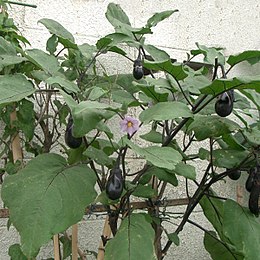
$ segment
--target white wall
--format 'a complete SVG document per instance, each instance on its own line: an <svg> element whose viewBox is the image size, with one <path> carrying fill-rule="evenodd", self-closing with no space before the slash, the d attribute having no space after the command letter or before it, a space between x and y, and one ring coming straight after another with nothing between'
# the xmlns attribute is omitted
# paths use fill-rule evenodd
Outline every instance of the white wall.
<svg viewBox="0 0 260 260"><path fill-rule="evenodd" d="M159 24L154 30L154 34L146 38L150 43L164 49L170 53L172 57L182 60L186 58L186 51L195 48L195 42L209 46L225 47L225 54L230 55L248 49L260 49L260 2L253 0L178 0L173 1L167 0L126 0L118 0L113 2L120 4L127 13L134 26L142 26L153 13L171 9L179 9L179 12L174 14L168 19ZM105 18L106 7L110 1L95 0L27 0L23 2L38 5L37 9L18 7L12 8L12 14L16 17L20 29L24 36L28 38L33 47L45 49L45 43L49 36L48 32L41 24L37 24L38 19L45 17L57 20L75 36L77 43L89 42L93 45L100 36L113 32L113 28ZM210 259L209 255L205 252L202 241L203 233L187 224L181 236L182 242L178 248L172 247L166 259ZM102 221L93 218L82 221L80 232L80 243L84 249L97 250L98 241L102 228ZM0 260L9 259L7 252L9 246L19 239L13 228L10 233L6 231L5 220L0 220ZM38 259L51 256L51 246L47 246ZM133 66L127 62L120 66L120 70L131 71ZM200 213L195 213L194 218L200 223L204 223ZM230 181L222 189L223 193L230 189ZM235 198L236 194L234 185L229 194ZM116 60L113 70L118 70ZM107 65L112 60L103 60ZM182 207L175 210L183 210Z"/></svg>

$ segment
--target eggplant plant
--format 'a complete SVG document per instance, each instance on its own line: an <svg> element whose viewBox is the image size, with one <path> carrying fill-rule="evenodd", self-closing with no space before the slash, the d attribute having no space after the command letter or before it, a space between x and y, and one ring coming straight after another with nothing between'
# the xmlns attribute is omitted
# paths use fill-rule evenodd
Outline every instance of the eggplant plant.
<svg viewBox="0 0 260 260"><path fill-rule="evenodd" d="M260 173L259 169L260 139L259 107L260 103L260 75L229 77L231 70L243 62L253 67L260 63L260 50L248 50L225 57L222 49L196 44L196 49L189 51L187 61L177 61L165 51L146 42L145 35L153 33L153 28L160 22L174 14L179 10L171 10L155 13L142 28L133 27L129 18L119 5L112 3L107 6L106 17L115 31L102 37L93 45L88 43L77 44L72 34L55 20L45 18L38 21L51 33L44 50L34 48L19 32L13 20L8 14L6 1L0 1L0 123L3 128L0 137L0 151L4 164L1 170L2 187L1 196L9 213L8 226L13 225L20 234L20 244L13 245L8 249L11 259L31 259L37 256L41 247L58 234L64 249L63 260L71 254L66 230L81 220L85 212L94 212L97 207L107 214L108 221L113 235L101 235L104 251L104 259L164 259L170 247L177 247L181 242L179 236L188 222L204 233L204 245L212 259L259 259L260 227L259 216ZM240 205L231 198L219 196L213 188L214 184L230 178L235 181L241 176L249 177L246 186L249 193L248 205ZM111 52L116 53L132 63L124 74L109 74L109 67L99 66L98 60L101 55L109 56ZM208 230L192 220L193 210L200 205L206 218L212 225L212 230ZM144 162L137 169L129 163L129 151ZM184 190L187 196L183 198L167 199L165 193L179 194L178 189ZM184 212L172 212L172 205L186 205ZM16 157L14 145L18 140L23 156ZM197 57L201 57L204 61L195 67ZM125 50L136 50L134 58ZM206 165L202 173L198 166L202 163ZM121 136L115 135L114 129L119 129ZM185 186L178 184L181 179L185 180ZM161 237L167 240L164 244Z"/></svg>

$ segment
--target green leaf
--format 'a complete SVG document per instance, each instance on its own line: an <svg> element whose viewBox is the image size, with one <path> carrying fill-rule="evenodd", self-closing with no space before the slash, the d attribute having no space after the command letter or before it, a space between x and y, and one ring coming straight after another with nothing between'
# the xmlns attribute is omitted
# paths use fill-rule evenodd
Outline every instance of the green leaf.
<svg viewBox="0 0 260 260"><path fill-rule="evenodd" d="M131 194L137 197L146 198L152 198L156 197L157 193L155 189L153 189L151 185L147 184L147 185L138 184L136 188L135 188L133 193Z"/></svg>
<svg viewBox="0 0 260 260"><path fill-rule="evenodd" d="M54 54L56 52L58 44L58 37L56 35L52 35L47 41L46 46L46 50L49 51L50 54Z"/></svg>
<svg viewBox="0 0 260 260"><path fill-rule="evenodd" d="M135 97L131 94L128 92L124 90L113 90L112 93L112 97L113 101L117 102L118 103L123 104L129 107L130 106L138 106L139 104L139 103Z"/></svg>
<svg viewBox="0 0 260 260"><path fill-rule="evenodd" d="M14 47L11 43L7 41L2 37L0 35L0 55L5 55L16 56L16 51Z"/></svg>
<svg viewBox="0 0 260 260"><path fill-rule="evenodd" d="M230 133L236 130L240 129L239 125L232 121L226 118L222 118L214 115L206 116L196 115L193 122L189 125L188 130L189 132L193 131L197 140L201 141L210 137L218 137L228 133Z"/></svg>
<svg viewBox="0 0 260 260"><path fill-rule="evenodd" d="M240 92L253 102L255 106L256 106L259 111L260 109L260 94L255 91L256 90L250 89L246 89L248 90L240 90Z"/></svg>
<svg viewBox="0 0 260 260"><path fill-rule="evenodd" d="M34 119L35 121L34 103L28 100L24 99L19 103L19 109L17 112L18 125L19 127L23 132L27 140L31 141L34 135L35 125Z"/></svg>
<svg viewBox="0 0 260 260"><path fill-rule="evenodd" d="M35 90L32 83L26 79L23 75L19 74L16 74L12 75L0 75L0 91L1 95L0 100L0 105L18 101L34 93L36 91Z"/></svg>
<svg viewBox="0 0 260 260"><path fill-rule="evenodd" d="M226 149L217 149L212 152L213 161L213 165L216 166L223 168L231 169L238 166L244 159L246 159L249 154L249 152L247 151L236 150ZM208 159L206 160L210 161L210 154L208 150L206 155L204 152L204 157L205 155L207 157L201 158L203 159ZM201 155L203 156L201 153L202 153L201 147L200 151L200 157Z"/></svg>
<svg viewBox="0 0 260 260"><path fill-rule="evenodd" d="M95 199L96 193L94 187L96 180L95 173L85 165L68 166L65 159L59 155L50 153L40 155L31 160L25 167L16 174L5 178L2 190L2 198L5 204L10 209L10 220L18 231L21 237L21 247L24 254L30 258L36 256L41 246L47 242L55 234L63 231L72 225L80 221L84 213L85 207Z"/></svg>
<svg viewBox="0 0 260 260"><path fill-rule="evenodd" d="M156 13L151 17L148 19L146 26L150 28L150 27L154 27L155 26L160 22L172 15L173 13L178 12L177 8L176 10L169 10L158 13Z"/></svg>
<svg viewBox="0 0 260 260"><path fill-rule="evenodd" d="M134 83L142 92L140 93L139 94L140 99L147 102L154 101L156 102L154 103L164 102L168 101L169 91L156 86L152 85L148 82L144 84L140 83ZM145 95L141 96L142 93Z"/></svg>
<svg viewBox="0 0 260 260"><path fill-rule="evenodd" d="M192 55L196 55L203 54L204 56L204 62L207 63L214 65L215 64L215 60L217 57L219 63L223 65L225 64L225 59L224 55L218 50L221 50L221 48L207 47L205 45L201 45L197 43L196 44L199 50L192 50L191 53Z"/></svg>
<svg viewBox="0 0 260 260"><path fill-rule="evenodd" d="M113 166L113 160L106 155L106 153L101 150L91 146L89 146L83 154L85 155L96 162L97 163L101 165L105 165L109 167Z"/></svg>
<svg viewBox="0 0 260 260"><path fill-rule="evenodd" d="M210 233L205 232L204 235L204 243L205 249L209 252L212 259L215 260L219 260L221 257L221 260L243 260L244 258L243 254L241 253L233 252L234 250L232 252L232 247L231 245L227 245L227 243L222 243L218 240L215 232L211 231L208 232Z"/></svg>
<svg viewBox="0 0 260 260"><path fill-rule="evenodd" d="M150 45L144 45L144 49L151 55L154 60L154 61L158 62L167 61L170 59L170 56L164 51L155 47L156 46Z"/></svg>
<svg viewBox="0 0 260 260"><path fill-rule="evenodd" d="M243 133L243 134L246 138L248 142L256 146L259 146L260 144L260 131L259 127L255 126L255 127L248 129L244 130Z"/></svg>
<svg viewBox="0 0 260 260"><path fill-rule="evenodd" d="M62 26L61 24L56 21L51 19L50 19L45 18L41 19L37 22L43 24L49 31L50 33L55 35L59 37L60 39L59 41L66 47L75 47L75 41L73 35Z"/></svg>
<svg viewBox="0 0 260 260"><path fill-rule="evenodd" d="M9 255L11 260L27 260L27 258L23 253L19 244L14 244L10 246L8 251L8 255Z"/></svg>
<svg viewBox="0 0 260 260"><path fill-rule="evenodd" d="M45 80L45 82L49 84L55 86L53 87L63 88L69 93L77 93L79 90L78 86L74 82L67 80L67 79L60 76L54 76Z"/></svg>
<svg viewBox="0 0 260 260"><path fill-rule="evenodd" d="M112 117L116 114L114 111L118 110L118 109L106 104L95 101L83 101L78 104L71 106L71 104L67 104L71 107L74 123L75 128L73 134L74 132L75 137L79 137L83 136L87 133L94 129L96 129L99 123L104 119L108 119Z"/></svg>
<svg viewBox="0 0 260 260"><path fill-rule="evenodd" d="M157 120L157 121L174 119L182 117L192 117L193 115L188 107L188 106L183 103L175 101L171 101L173 102L162 102L158 103L151 107L141 112L139 117L141 121L147 123L153 120Z"/></svg>
<svg viewBox="0 0 260 260"><path fill-rule="evenodd" d="M165 169L152 166L150 166L146 172L142 177L139 182L139 183L143 184L147 184L150 180L152 176L156 176L159 180L164 181L171 184L176 187L177 185L178 187L178 181L173 171L170 171Z"/></svg>
<svg viewBox="0 0 260 260"><path fill-rule="evenodd" d="M200 89L201 94L206 94L216 96L223 92L224 92L230 89L240 89L238 90L245 89L253 89L259 93L260 93L260 75L257 75L253 76L246 76L228 79L223 79L225 78L215 80L209 85L205 87Z"/></svg>
<svg viewBox="0 0 260 260"><path fill-rule="evenodd" d="M33 63L43 70L51 75L53 75L58 72L59 68L60 70L59 64L57 58L44 52L44 51L37 49L33 49L29 50L26 50L26 58L27 58Z"/></svg>
<svg viewBox="0 0 260 260"><path fill-rule="evenodd" d="M109 240L105 248L105 260L117 260L121 259L128 260L145 259L154 260L156 259L154 247L154 231L151 225L147 220L145 214L139 214L132 214L128 217L123 220L118 231L113 239Z"/></svg>
<svg viewBox="0 0 260 260"><path fill-rule="evenodd" d="M60 237L60 241L62 242L63 255L62 253L63 259L69 258L68 257L71 255L72 251L72 243L70 239L64 236Z"/></svg>
<svg viewBox="0 0 260 260"><path fill-rule="evenodd" d="M151 130L150 132L143 135L140 135L140 137L146 141L156 143L162 143L162 137L161 133L158 132L154 130Z"/></svg>
<svg viewBox="0 0 260 260"><path fill-rule="evenodd" d="M107 8L106 17L111 24L115 27L117 27L122 24L126 24L130 26L131 26L128 16L126 14L120 6L119 4L111 3L109 3Z"/></svg>
<svg viewBox="0 0 260 260"><path fill-rule="evenodd" d="M260 230L260 224L259 219L254 216L248 209L241 206L233 200L229 199L225 201L224 206L223 229L224 233L227 238L238 250L243 252L245 256L245 259L259 259Z"/></svg>
<svg viewBox="0 0 260 260"><path fill-rule="evenodd" d="M210 85L211 84L211 80L209 80L209 78L203 75L194 75L192 74L185 78L182 85L183 90L187 90L192 93L195 94L200 94L200 89L201 89Z"/></svg>
<svg viewBox="0 0 260 260"><path fill-rule="evenodd" d="M234 259L258 259L259 255L260 231L259 219L254 216L247 208L241 206L234 201L229 199L225 201L221 201L215 198L208 198L204 196L200 202L200 204L202 207L205 215L217 231L220 238L223 242L233 253L237 258ZM213 250L211 247L211 251Z"/></svg>
<svg viewBox="0 0 260 260"><path fill-rule="evenodd" d="M192 180L196 180L196 170L194 166L188 164L182 163L184 162L179 162L176 166L174 170L172 171L176 174Z"/></svg>
<svg viewBox="0 0 260 260"><path fill-rule="evenodd" d="M225 237L224 233L223 232L223 227L222 227L224 211L224 202L216 198L203 196L199 203L203 210L204 214L209 221L217 232L221 240L224 241ZM215 195L214 192L213 195Z"/></svg>
<svg viewBox="0 0 260 260"><path fill-rule="evenodd" d="M1 55L0 53L0 71L5 67L7 66L14 65L21 63L22 63L22 62L27 60L26 58L18 56L6 55Z"/></svg>
<svg viewBox="0 0 260 260"><path fill-rule="evenodd" d="M176 246L179 246L180 244L180 240L178 234L174 232L174 233L167 234L168 239L173 242Z"/></svg>
<svg viewBox="0 0 260 260"><path fill-rule="evenodd" d="M182 157L179 152L170 147L165 147L151 146L143 148L139 147L129 140L125 138L124 141L129 147L133 149L133 151L143 157L152 164L160 168L166 168L164 169L174 170L176 165L182 160Z"/></svg>
<svg viewBox="0 0 260 260"><path fill-rule="evenodd" d="M256 50L248 50L241 53L234 55L230 55L227 61L227 63L231 66L233 66L241 62L246 61L252 65L260 61L260 51Z"/></svg>
<svg viewBox="0 0 260 260"><path fill-rule="evenodd" d="M99 50L103 50L107 48L110 44L112 41L112 39L106 37L102 37L104 38L99 39L96 44L97 49Z"/></svg>
<svg viewBox="0 0 260 260"><path fill-rule="evenodd" d="M184 71L183 66L182 64L174 63L174 65L171 61L171 60L155 62L153 61L144 60L144 67L148 69L153 70L163 71L171 75L176 79L179 80L183 80L187 75L188 74Z"/></svg>

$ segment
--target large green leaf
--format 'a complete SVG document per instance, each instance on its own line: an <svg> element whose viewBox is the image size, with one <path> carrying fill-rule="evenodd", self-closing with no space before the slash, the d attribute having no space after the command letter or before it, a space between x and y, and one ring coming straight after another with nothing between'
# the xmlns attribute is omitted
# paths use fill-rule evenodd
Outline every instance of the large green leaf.
<svg viewBox="0 0 260 260"><path fill-rule="evenodd" d="M244 90L240 90L240 92L253 102L258 109L259 111L260 109L260 93L259 93L252 89L248 89Z"/></svg>
<svg viewBox="0 0 260 260"><path fill-rule="evenodd" d="M178 64L178 63L173 64L170 59L166 61L160 61L156 62L152 61L144 60L144 67L151 70L156 70L163 71L170 74L171 75L176 79L179 80L183 80L187 75L187 73L185 72L182 64Z"/></svg>
<svg viewBox="0 0 260 260"><path fill-rule="evenodd" d="M166 61L170 59L170 56L164 51L152 45L144 45L144 49L150 54L155 61Z"/></svg>
<svg viewBox="0 0 260 260"><path fill-rule="evenodd" d="M104 119L108 119L115 115L117 113L113 112L117 110L118 109L109 105L95 101L83 101L78 104L74 105L67 104L71 107L75 127L73 132L76 138L84 135L94 129L96 129L97 125Z"/></svg>
<svg viewBox="0 0 260 260"><path fill-rule="evenodd" d="M22 62L27 60L26 58L18 56L8 55L1 55L0 53L0 72L4 67L8 66L18 64Z"/></svg>
<svg viewBox="0 0 260 260"><path fill-rule="evenodd" d="M256 126L249 129L243 131L244 136L245 136L248 141L249 142L254 145L257 146L259 146L260 144L260 124L258 127Z"/></svg>
<svg viewBox="0 0 260 260"><path fill-rule="evenodd" d="M220 238L223 243L228 247L227 251L232 252L232 255L237 257L233 259L259 259L260 228L260 223L259 218L255 217L247 208L241 206L234 201L229 199L225 201L221 201L215 198L208 198L204 196L200 203L205 215L217 231ZM210 251L214 256L214 251L210 244ZM221 247L222 252L224 251L223 247ZM208 241L208 243L212 243L212 241ZM218 258L212 258L215 259L220 259Z"/></svg>
<svg viewBox="0 0 260 260"><path fill-rule="evenodd" d="M243 260L244 258L243 254L235 252L232 251L232 247L230 244L229 247L226 243L222 243L222 242L218 240L216 233L212 231L208 231L210 232L208 233L205 232L204 237L204 245L207 251L209 252L212 259L213 260L220 260L218 259L225 260Z"/></svg>
<svg viewBox="0 0 260 260"><path fill-rule="evenodd" d="M232 121L226 118L222 118L214 115L206 116L196 115L193 122L189 125L188 130L190 131L194 131L196 139L200 141L210 137L218 137L236 130L240 129L239 125Z"/></svg>
<svg viewBox="0 0 260 260"><path fill-rule="evenodd" d="M234 55L230 55L227 61L228 64L232 66L233 66L241 62L246 61L250 63L252 65L260 61L260 51L258 50L248 50L241 53Z"/></svg>
<svg viewBox="0 0 260 260"><path fill-rule="evenodd" d="M0 105L18 101L32 94L35 90L33 87L32 83L27 80L23 75L19 74L16 74L12 75L0 75L0 91L1 95L0 100Z"/></svg>
<svg viewBox="0 0 260 260"><path fill-rule="evenodd" d="M174 12L178 12L178 10L176 9L174 10L169 10L158 13L156 13L151 17L148 19L146 26L149 27L153 27L157 25L158 23L171 16Z"/></svg>
<svg viewBox="0 0 260 260"><path fill-rule="evenodd" d="M2 37L0 35L0 55L9 55L14 56L16 55L16 51L14 47L11 43L7 41Z"/></svg>
<svg viewBox="0 0 260 260"><path fill-rule="evenodd" d="M77 223L83 216L85 207L95 199L96 193L94 187L96 180L95 173L85 165L68 166L65 159L59 155L50 153L40 155L33 159L21 170L17 174L8 176L5 180L2 189L2 198L5 204L10 209L10 220L18 231L21 237L21 247L24 254L29 258L36 256L41 246L47 242L55 234L63 231L73 224Z"/></svg>
<svg viewBox="0 0 260 260"><path fill-rule="evenodd" d="M116 31L117 32L125 34L133 38L132 32L133 28L132 29L131 24L127 15L120 6L119 4L111 3L110 2L107 8L106 14L105 14L107 19L114 27Z"/></svg>
<svg viewBox="0 0 260 260"><path fill-rule="evenodd" d="M182 163L184 162L179 162L176 166L174 170L172 171L176 174L180 176L182 176L189 179L194 180L196 179L196 170L194 166L188 164Z"/></svg>
<svg viewBox="0 0 260 260"><path fill-rule="evenodd" d="M33 49L29 50L26 50L26 58L27 58L33 63L43 70L51 75L53 75L58 72L58 71L60 68L57 58L52 55L50 55L41 50L37 49Z"/></svg>
<svg viewBox="0 0 260 260"><path fill-rule="evenodd" d="M174 186L178 186L178 181L174 172L169 170L153 166L149 166L149 167L146 172L139 181L139 183L143 184L147 184L150 180L153 175L157 177L159 180L164 181L173 185Z"/></svg>
<svg viewBox="0 0 260 260"><path fill-rule="evenodd" d="M117 26L118 22L126 24L131 25L129 19L127 15L120 6L119 4L111 3L110 2L107 8L106 16L109 21L112 25Z"/></svg>
<svg viewBox="0 0 260 260"><path fill-rule="evenodd" d="M132 214L123 220L118 231L113 239L109 240L106 246L105 251L105 260L120 260L118 259L130 260L145 259L154 260L156 259L154 247L154 231L151 225L147 220L146 215L142 214Z"/></svg>
<svg viewBox="0 0 260 260"><path fill-rule="evenodd" d="M188 107L188 106L183 103L175 101L171 101L173 102L162 102L158 103L151 107L141 112L140 116L139 117L142 122L146 122L147 123L153 120L157 120L157 121L174 119L182 117L192 117L193 115Z"/></svg>
<svg viewBox="0 0 260 260"><path fill-rule="evenodd" d="M259 93L260 93L260 75L256 75L254 76L246 76L228 79L221 78L221 79L214 80L211 84L205 87L200 89L200 93L216 96L223 92L224 92L230 89L240 89L238 90L245 89L253 89Z"/></svg>
<svg viewBox="0 0 260 260"><path fill-rule="evenodd" d="M217 149L212 152L213 165L216 166L223 168L231 169L238 166L245 159L246 159L250 152L246 151L227 149ZM200 148L199 153L200 158L203 159L211 160L210 154L211 153L203 148Z"/></svg>
<svg viewBox="0 0 260 260"><path fill-rule="evenodd" d="M134 152L135 152L142 157L143 157L152 164L160 168L166 168L164 169L174 170L176 165L182 160L182 157L179 152L178 152L174 149L170 147L165 147L151 146L143 148L139 147L129 140L125 138L124 141L128 146L132 148Z"/></svg>
<svg viewBox="0 0 260 260"><path fill-rule="evenodd" d="M196 55L203 54L204 56L204 62L207 63L214 65L215 64L215 60L217 57L219 63L223 65L225 64L225 58L223 54L221 53L219 48L209 47L196 43L198 50L193 50L192 49L191 54Z"/></svg>
<svg viewBox="0 0 260 260"><path fill-rule="evenodd" d="M66 47L69 47L76 48L76 46L74 38L72 34L64 28L61 24L56 21L51 19L50 19L45 18L41 19L37 22L43 24L49 31L50 33L55 35L59 37L59 41Z"/></svg>
<svg viewBox="0 0 260 260"><path fill-rule="evenodd" d="M224 233L227 238L236 248L244 253L246 259L260 259L259 249L260 239L260 223L259 218L256 218L248 209L241 206L233 200L228 200L224 202L223 228Z"/></svg>
<svg viewBox="0 0 260 260"><path fill-rule="evenodd" d="M79 90L78 86L74 82L67 80L67 79L60 76L54 76L52 77L51 77L46 80L45 80L47 84L53 85L57 87L61 87L65 89L68 93L77 93Z"/></svg>

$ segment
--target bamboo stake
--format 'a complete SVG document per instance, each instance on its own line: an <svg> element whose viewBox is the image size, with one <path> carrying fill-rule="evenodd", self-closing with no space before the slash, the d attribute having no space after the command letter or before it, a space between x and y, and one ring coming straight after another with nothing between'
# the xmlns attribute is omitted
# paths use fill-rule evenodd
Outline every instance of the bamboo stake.
<svg viewBox="0 0 260 260"><path fill-rule="evenodd" d="M103 234L102 234L104 238L110 238L111 234L111 229L109 223L109 216L106 216L106 220L105 221L103 230ZM104 258L105 248L103 242L103 240L101 239L98 250L98 253L97 260L103 260Z"/></svg>
<svg viewBox="0 0 260 260"><path fill-rule="evenodd" d="M21 160L22 162L23 156L22 151L20 143L20 140L19 133L17 132L13 135L11 143L11 148L13 156L13 158L14 164L17 160ZM13 123L17 120L17 118L16 110L15 109L10 115L11 124L13 127Z"/></svg>
<svg viewBox="0 0 260 260"><path fill-rule="evenodd" d="M78 224L74 224L72 227L72 260L77 260L78 258Z"/></svg>
<svg viewBox="0 0 260 260"><path fill-rule="evenodd" d="M59 239L59 235L57 234L53 236L54 252L54 260L59 260L61 259L60 256Z"/></svg>

